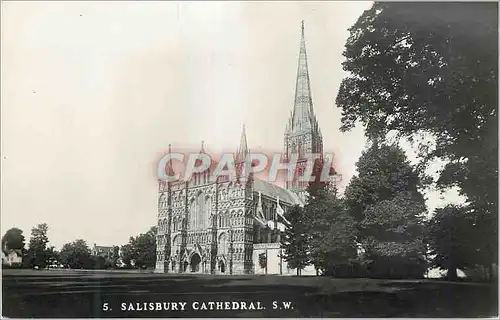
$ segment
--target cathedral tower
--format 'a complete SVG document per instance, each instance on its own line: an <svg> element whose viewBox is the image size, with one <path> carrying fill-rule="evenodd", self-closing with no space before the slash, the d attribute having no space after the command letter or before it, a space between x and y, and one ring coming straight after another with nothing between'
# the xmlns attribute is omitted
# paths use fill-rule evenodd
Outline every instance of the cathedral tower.
<svg viewBox="0 0 500 320"><path fill-rule="evenodd" d="M287 182L287 189L303 195L303 191L308 188L308 182L297 180L305 172L306 168L307 155L312 153L319 154L323 154L323 140L313 108L311 89L308 67L304 31L304 23L302 20L301 27L301 39L298 63L294 104L285 132L284 139L284 146L287 159L291 161L291 154L298 154L298 161L296 170L295 179L291 182Z"/></svg>

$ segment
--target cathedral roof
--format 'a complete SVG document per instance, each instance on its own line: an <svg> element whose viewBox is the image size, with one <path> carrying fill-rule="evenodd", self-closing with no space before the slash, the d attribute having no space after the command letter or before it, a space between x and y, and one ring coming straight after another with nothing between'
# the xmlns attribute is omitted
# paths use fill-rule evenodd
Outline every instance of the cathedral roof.
<svg viewBox="0 0 500 320"><path fill-rule="evenodd" d="M298 196L294 193L290 191L275 185L267 181L255 178L253 185L256 192L261 192L262 194L275 199L275 198L279 197L280 201L282 201L292 205L301 204L303 203Z"/></svg>

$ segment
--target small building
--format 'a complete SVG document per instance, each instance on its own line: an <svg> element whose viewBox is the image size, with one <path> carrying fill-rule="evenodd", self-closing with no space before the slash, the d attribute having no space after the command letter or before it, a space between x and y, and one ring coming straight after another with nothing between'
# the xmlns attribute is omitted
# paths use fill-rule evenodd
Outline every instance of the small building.
<svg viewBox="0 0 500 320"><path fill-rule="evenodd" d="M94 242L94 245L92 249L92 255L95 256L100 256L108 259L112 259L113 255L114 247L112 246L97 246Z"/></svg>
<svg viewBox="0 0 500 320"><path fill-rule="evenodd" d="M22 250L18 249L11 249L6 252L5 253L2 249L2 265L8 266L11 267L18 267L22 265Z"/></svg>

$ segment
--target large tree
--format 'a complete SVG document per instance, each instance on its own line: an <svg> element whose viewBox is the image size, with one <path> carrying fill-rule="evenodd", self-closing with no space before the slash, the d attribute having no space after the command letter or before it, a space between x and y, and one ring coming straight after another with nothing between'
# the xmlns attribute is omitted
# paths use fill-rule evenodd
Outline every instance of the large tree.
<svg viewBox="0 0 500 320"><path fill-rule="evenodd" d="M2 250L6 251L14 249L17 249L24 250L25 244L25 238L21 229L15 227L8 230L7 231L2 238Z"/></svg>
<svg viewBox="0 0 500 320"><path fill-rule="evenodd" d="M122 246L121 245L120 253L122 262L124 263L126 267L132 267L133 261L137 260L137 256L131 243L132 243L134 238L130 236L129 243L128 243Z"/></svg>
<svg viewBox="0 0 500 320"><path fill-rule="evenodd" d="M363 124L370 139L383 136L391 131L411 139L426 134L435 138L435 143L424 142L420 146L423 169L430 159L439 158L448 162L437 181L438 187L458 186L462 194L468 198L469 206L468 211L475 216L473 223L482 228L484 236L477 244L479 250L492 261L497 261L498 147L497 91L498 87L498 4L493 2L487 3L432 2L412 3L385 2L375 4L361 16L351 29L344 53L346 60L342 66L349 74L342 82L336 101L337 106L342 108L342 131L350 130L358 121Z"/></svg>
<svg viewBox="0 0 500 320"><path fill-rule="evenodd" d="M147 233L141 234L135 237L130 237L128 244L122 246L122 260L127 266L131 266L133 260L136 267L141 268L150 268L155 266L156 262L156 239L157 229L154 225Z"/></svg>
<svg viewBox="0 0 500 320"><path fill-rule="evenodd" d="M361 224L360 233L363 237L362 243L366 252L365 258L372 260L372 275L379 275L393 277L422 277L426 268L426 248L424 240L424 226L422 214L426 209L424 203L413 198L410 192L402 192L389 200L383 200L367 208L364 213L364 218Z"/></svg>
<svg viewBox="0 0 500 320"><path fill-rule="evenodd" d="M477 252L471 242L462 240L479 236L473 234L471 215L467 214L466 207L455 205L449 205L445 207L436 209L435 214L428 223L428 242L431 249L430 255L433 266L443 269L448 271L447 278L454 281L457 277L457 268L474 267Z"/></svg>
<svg viewBox="0 0 500 320"><path fill-rule="evenodd" d="M364 257L371 262L372 275L383 276L422 276L425 269L424 260L425 255L423 217L426 211L424 198L419 191L421 184L418 174L408 161L402 149L396 145L389 145L376 142L364 151L357 164L358 175L353 177L345 192L345 200L349 211L356 219L359 232L358 237L365 251Z"/></svg>
<svg viewBox="0 0 500 320"><path fill-rule="evenodd" d="M61 263L64 265L74 269L89 268L93 268L93 262L91 256L91 251L86 242L82 239L78 239L70 243L65 244L62 248L60 254Z"/></svg>
<svg viewBox="0 0 500 320"><path fill-rule="evenodd" d="M283 259L288 263L288 267L296 270L299 276L302 270L309 264L309 259L307 241L307 226L305 218L304 209L297 205L288 210L286 218L290 223L281 238L281 245L284 250L283 255Z"/></svg>
<svg viewBox="0 0 500 320"><path fill-rule="evenodd" d="M349 214L346 209L344 202L336 196L335 188L329 183L317 179L309 184L308 191L308 199L304 210L307 239L308 252L310 256L310 261L316 268L324 273L330 273L339 265L347 264L350 259L356 258L356 234L355 221Z"/></svg>
<svg viewBox="0 0 500 320"><path fill-rule="evenodd" d="M155 267L156 261L156 240L157 228L153 226L146 234L142 234L135 238L134 245L135 250L137 251L138 255L136 262L137 266L142 267L150 268Z"/></svg>
<svg viewBox="0 0 500 320"><path fill-rule="evenodd" d="M113 251L111 257L111 263L113 267L113 268L117 267L118 262L120 257L119 253L120 251L120 247L118 246L113 246Z"/></svg>
<svg viewBox="0 0 500 320"><path fill-rule="evenodd" d="M320 261L323 261L323 271L333 275L337 275L336 270L347 265L357 257L357 250L356 237L357 233L355 221L348 213L342 200L334 198L329 201L330 205L329 224L324 236L319 245L319 250L315 251L317 256L319 254Z"/></svg>
<svg viewBox="0 0 500 320"><path fill-rule="evenodd" d="M46 266L49 255L47 245L49 241L47 234L48 230L48 226L46 223L42 223L31 229L31 237L29 243L29 247L27 256L29 261L30 266L36 266L40 268L44 268Z"/></svg>
<svg viewBox="0 0 500 320"><path fill-rule="evenodd" d="M370 145L362 154L356 164L357 175L353 176L345 192L345 200L353 216L360 222L365 219L367 208L382 201L392 199L402 192L409 193L414 200L420 203L424 203L423 195L418 190L423 186L418 173L409 162L403 150L396 145L392 145L376 142Z"/></svg>

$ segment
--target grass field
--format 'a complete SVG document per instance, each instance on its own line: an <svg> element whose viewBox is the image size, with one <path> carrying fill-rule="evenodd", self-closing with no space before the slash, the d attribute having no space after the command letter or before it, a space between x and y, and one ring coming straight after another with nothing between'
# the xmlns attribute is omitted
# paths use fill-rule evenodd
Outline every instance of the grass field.
<svg viewBox="0 0 500 320"><path fill-rule="evenodd" d="M338 279L314 277L180 275L154 274L130 272L80 271L59 270L55 271L3 270L2 280L3 290L3 316L12 318L105 317L385 317L486 317L498 314L497 286L472 283L450 283L430 280L408 281L361 279ZM263 310L194 310L191 304L195 302L240 301L261 303ZM123 310L122 303L129 309L132 302L133 309L138 309L137 302L186 302L185 310ZM291 301L291 305L283 304Z"/></svg>

